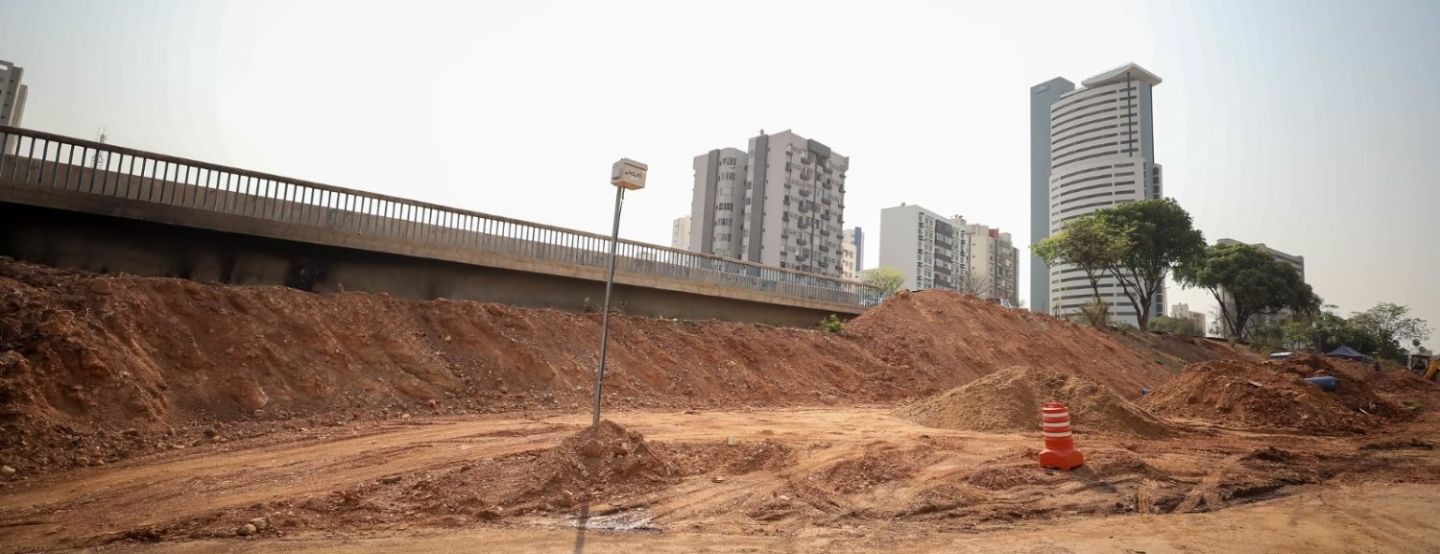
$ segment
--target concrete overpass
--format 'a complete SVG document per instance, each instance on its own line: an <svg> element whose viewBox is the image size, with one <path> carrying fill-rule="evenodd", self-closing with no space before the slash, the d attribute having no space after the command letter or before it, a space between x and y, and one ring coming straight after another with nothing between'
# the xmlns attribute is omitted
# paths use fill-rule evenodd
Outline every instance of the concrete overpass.
<svg viewBox="0 0 1440 554"><path fill-rule="evenodd" d="M282 285L314 292L370 291L417 299L452 298L579 311L594 309L601 303L609 237L605 236L24 129L0 126L0 144L12 144L0 156L0 255L63 267L228 283ZM626 313L645 316L762 322L780 325L814 326L824 315L854 316L878 299L878 291L859 283L621 239L617 256L616 303Z"/></svg>

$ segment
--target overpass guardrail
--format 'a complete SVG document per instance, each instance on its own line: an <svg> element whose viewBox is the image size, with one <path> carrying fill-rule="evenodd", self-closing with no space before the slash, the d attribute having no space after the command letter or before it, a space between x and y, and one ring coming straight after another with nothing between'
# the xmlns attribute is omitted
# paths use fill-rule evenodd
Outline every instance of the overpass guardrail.
<svg viewBox="0 0 1440 554"><path fill-rule="evenodd" d="M334 232L527 258L549 262L604 269L610 238L602 235L220 165L26 129L0 126L0 187L30 187L120 199L263 220L281 226L317 227ZM623 239L617 247L617 275L627 274L770 293L790 298L860 308L878 303L881 291L863 283Z"/></svg>

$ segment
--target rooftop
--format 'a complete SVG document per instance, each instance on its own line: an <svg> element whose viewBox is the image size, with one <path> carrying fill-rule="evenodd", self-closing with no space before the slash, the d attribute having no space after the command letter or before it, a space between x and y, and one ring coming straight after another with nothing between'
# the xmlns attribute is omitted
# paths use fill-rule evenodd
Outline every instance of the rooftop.
<svg viewBox="0 0 1440 554"><path fill-rule="evenodd" d="M1119 67L1104 72L1085 80L1081 83L1084 87L1091 88L1103 85L1129 80L1136 80L1144 82L1153 86L1161 83L1162 79L1156 75L1133 63L1128 63Z"/></svg>

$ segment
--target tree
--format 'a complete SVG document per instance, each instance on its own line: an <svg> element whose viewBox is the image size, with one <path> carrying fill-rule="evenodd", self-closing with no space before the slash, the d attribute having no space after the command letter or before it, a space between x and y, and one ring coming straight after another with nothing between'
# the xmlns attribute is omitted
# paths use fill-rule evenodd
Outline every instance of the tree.
<svg viewBox="0 0 1440 554"><path fill-rule="evenodd" d="M881 292L883 297L888 297L900 290L904 283L904 275L900 270L889 267L879 267L866 270L862 273L862 284L878 288Z"/></svg>
<svg viewBox="0 0 1440 554"><path fill-rule="evenodd" d="M1286 321L1281 324L1284 339L1293 349L1310 348L1317 352L1327 352L1343 345L1351 347L1363 353L1373 353L1380 349L1380 344L1369 331L1362 329L1352 321L1339 316L1334 305L1325 305L1311 312L1294 314Z"/></svg>
<svg viewBox="0 0 1440 554"><path fill-rule="evenodd" d="M1070 221L1060 231L1045 238L1031 246L1032 251L1046 262L1047 266L1071 265L1084 273L1091 287L1093 298L1091 305L1081 310L1095 327L1104 326L1108 319L1108 309L1099 296L1098 281L1107 269L1117 261L1122 254L1130 248L1127 237L1106 227L1104 221L1093 215L1088 215Z"/></svg>
<svg viewBox="0 0 1440 554"><path fill-rule="evenodd" d="M1204 330L1192 319L1170 317L1166 316L1157 316L1150 324L1151 330L1174 334L1196 336L1204 336Z"/></svg>
<svg viewBox="0 0 1440 554"><path fill-rule="evenodd" d="M1273 314L1285 309L1298 313L1314 312L1319 306L1319 300L1293 267L1277 260L1255 247L1243 244L1217 244L1206 249L1202 256L1180 265L1175 272L1183 286L1207 288L1219 304L1221 323L1229 336L1237 340L1245 340L1247 330L1254 316ZM1278 341L1282 332L1277 326L1270 334Z"/></svg>
<svg viewBox="0 0 1440 554"><path fill-rule="evenodd" d="M1093 214L1102 221L1105 229L1124 238L1126 245L1120 256L1108 263L1107 270L1118 282L1137 315L1137 323L1140 330L1148 330L1150 310L1157 293L1161 291L1172 268L1201 256L1205 250L1205 241L1202 233L1194 228L1191 216L1171 198L1133 201L1098 211Z"/></svg>
<svg viewBox="0 0 1440 554"><path fill-rule="evenodd" d="M1350 321L1357 329L1372 339L1376 349L1370 352L1380 357L1391 358L1399 357L1403 351L1400 345L1408 341L1425 341L1430 337L1431 331L1427 322L1421 318L1406 317L1409 312L1409 307L1387 302L1383 302L1364 312L1353 313Z"/></svg>
<svg viewBox="0 0 1440 554"><path fill-rule="evenodd" d="M960 285L961 291L970 294L983 298L989 298L993 297L992 281L989 275L977 275L975 272L966 270L960 278Z"/></svg>

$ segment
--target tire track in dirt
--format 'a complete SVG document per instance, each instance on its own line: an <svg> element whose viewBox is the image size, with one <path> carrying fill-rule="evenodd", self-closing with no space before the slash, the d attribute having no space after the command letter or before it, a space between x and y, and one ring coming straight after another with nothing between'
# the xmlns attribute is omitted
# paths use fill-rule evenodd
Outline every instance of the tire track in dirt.
<svg viewBox="0 0 1440 554"><path fill-rule="evenodd" d="M1237 463L1245 454L1235 454L1225 458L1216 464L1215 468L1205 475L1195 487L1190 490L1179 504L1171 511L1176 514L1192 512L1203 505L1210 510L1216 510L1224 507L1224 504L1218 493L1218 486L1226 471Z"/></svg>

